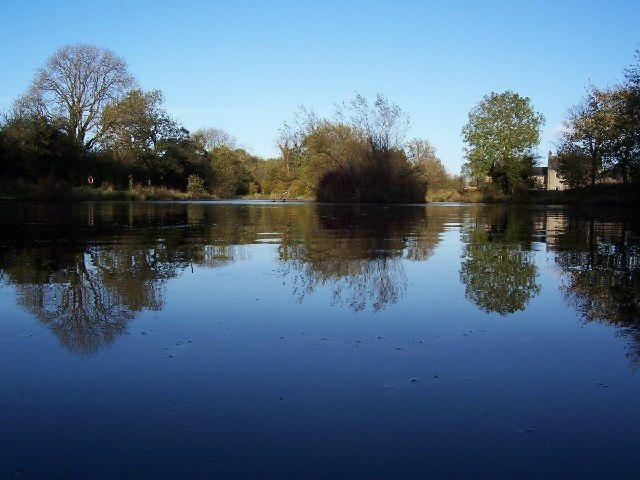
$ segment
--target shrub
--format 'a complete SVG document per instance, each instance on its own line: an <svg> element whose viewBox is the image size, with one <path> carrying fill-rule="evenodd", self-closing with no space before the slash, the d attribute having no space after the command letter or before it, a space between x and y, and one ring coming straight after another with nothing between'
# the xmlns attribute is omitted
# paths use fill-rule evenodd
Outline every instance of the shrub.
<svg viewBox="0 0 640 480"><path fill-rule="evenodd" d="M188 177L187 184L187 193L188 197L193 198L200 198L207 197L208 194L204 186L204 180L197 175L193 174Z"/></svg>

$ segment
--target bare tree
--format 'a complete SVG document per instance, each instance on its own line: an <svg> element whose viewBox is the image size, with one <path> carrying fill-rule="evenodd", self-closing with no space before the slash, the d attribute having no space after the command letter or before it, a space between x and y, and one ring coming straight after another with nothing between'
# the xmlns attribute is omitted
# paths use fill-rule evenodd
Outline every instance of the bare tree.
<svg viewBox="0 0 640 480"><path fill-rule="evenodd" d="M409 161L413 164L416 165L426 161L439 161L439 160L436 154L435 147L427 140L418 138L414 138L408 142L405 148L405 152Z"/></svg>
<svg viewBox="0 0 640 480"><path fill-rule="evenodd" d="M322 122L313 110L307 110L302 104L295 113L293 124L285 122L280 130L276 142L284 162L287 174L289 174L295 157L299 157L301 155L305 138L312 134L317 130Z"/></svg>
<svg viewBox="0 0 640 480"><path fill-rule="evenodd" d="M391 103L383 94L377 94L376 99L372 107L366 98L358 93L355 98L347 108L351 118L351 124L362 131L374 152L382 152L394 149L402 150L404 143L404 139L410 125L410 121L407 115L402 111L398 105ZM338 117L345 114L339 110L337 113Z"/></svg>
<svg viewBox="0 0 640 480"><path fill-rule="evenodd" d="M235 149L237 146L237 141L234 136L222 129L216 128L203 128L192 133L191 137L200 144L204 150L209 151L222 146L225 146L231 149Z"/></svg>
<svg viewBox="0 0 640 480"><path fill-rule="evenodd" d="M93 145L101 113L105 106L114 101L135 84L134 78L128 71L124 60L109 50L86 44L66 45L57 50L37 72L29 90L17 102L18 107L26 112L38 113L62 127L70 137L89 148Z"/></svg>

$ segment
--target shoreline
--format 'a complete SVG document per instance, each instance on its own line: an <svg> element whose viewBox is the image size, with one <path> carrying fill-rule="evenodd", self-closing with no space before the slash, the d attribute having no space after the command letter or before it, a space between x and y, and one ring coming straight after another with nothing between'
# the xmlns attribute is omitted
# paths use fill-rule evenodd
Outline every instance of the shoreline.
<svg viewBox="0 0 640 480"><path fill-rule="evenodd" d="M560 191L532 191L519 193L509 196L485 194L479 191L463 192L450 190L428 193L424 204L443 203L494 204L517 205L554 205L600 207L636 207L640 202L640 186L634 184L620 185L603 185ZM275 203L300 202L316 202L311 198L290 198L282 196L264 195L253 195L223 198L210 196L192 196L185 192L158 187L137 188L132 191L81 187L70 188L47 191L37 188L14 192L0 192L0 202L19 202L46 201L60 202L107 201L129 201L133 202L154 201L210 201L243 200L269 201Z"/></svg>

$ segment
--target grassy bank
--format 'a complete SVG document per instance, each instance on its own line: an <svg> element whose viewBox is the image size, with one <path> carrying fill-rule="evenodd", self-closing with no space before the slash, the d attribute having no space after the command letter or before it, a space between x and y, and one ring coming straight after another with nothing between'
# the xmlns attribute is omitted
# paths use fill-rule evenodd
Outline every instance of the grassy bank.
<svg viewBox="0 0 640 480"><path fill-rule="evenodd" d="M425 198L427 202L449 202L472 203L476 203L483 202L484 195L480 192L476 190L463 191L455 189L434 189L432 190L428 190Z"/></svg>
<svg viewBox="0 0 640 480"><path fill-rule="evenodd" d="M197 198L179 190L170 189L160 186L146 186L138 184L127 190L117 190L112 187L92 187L88 186L72 187L68 183L53 179L45 178L34 184L27 183L19 179L1 179L0 184L0 200L50 201L100 201L133 200L139 201L150 200L185 200Z"/></svg>
<svg viewBox="0 0 640 480"><path fill-rule="evenodd" d="M613 185L609 184L564 191L523 191L509 196L492 192L483 192L479 190L434 189L427 192L426 202L494 203L517 204L594 206L637 207L640 202L640 185ZM37 184L30 184L18 179L6 179L0 179L0 200L63 201L133 201L214 199L218 197L203 195L195 195L185 192L160 186L145 186L138 183L128 190L117 190L111 187L95 187L91 186L71 187L67 183L51 179L41 179ZM272 195L255 194L243 198L259 200L274 199ZM307 198L303 200L313 201L313 199ZM295 200L293 197L286 200Z"/></svg>

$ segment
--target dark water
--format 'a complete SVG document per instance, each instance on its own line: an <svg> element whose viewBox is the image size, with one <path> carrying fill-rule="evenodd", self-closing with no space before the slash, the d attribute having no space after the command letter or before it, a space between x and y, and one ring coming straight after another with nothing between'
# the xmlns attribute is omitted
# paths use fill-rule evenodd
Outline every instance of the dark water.
<svg viewBox="0 0 640 480"><path fill-rule="evenodd" d="M566 209L452 205L388 207L350 207L297 204L192 203L20 204L0 204L0 478L19 476L36 479L341 478L637 478L640 467L637 442L640 431L640 245L638 220L614 211L580 212Z"/></svg>

